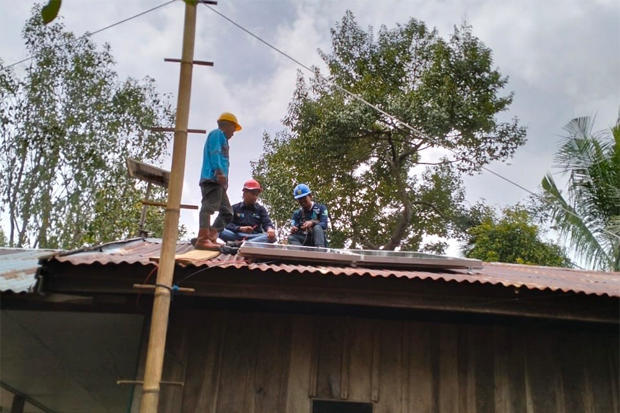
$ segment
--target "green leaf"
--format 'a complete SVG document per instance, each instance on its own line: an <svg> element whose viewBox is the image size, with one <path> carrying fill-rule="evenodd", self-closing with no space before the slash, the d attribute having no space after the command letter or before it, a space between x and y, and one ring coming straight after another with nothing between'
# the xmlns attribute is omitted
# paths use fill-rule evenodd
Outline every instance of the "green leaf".
<svg viewBox="0 0 620 413"><path fill-rule="evenodd" d="M44 24L48 24L54 20L57 16L61 6L62 0L49 0L47 5L42 8L41 14Z"/></svg>

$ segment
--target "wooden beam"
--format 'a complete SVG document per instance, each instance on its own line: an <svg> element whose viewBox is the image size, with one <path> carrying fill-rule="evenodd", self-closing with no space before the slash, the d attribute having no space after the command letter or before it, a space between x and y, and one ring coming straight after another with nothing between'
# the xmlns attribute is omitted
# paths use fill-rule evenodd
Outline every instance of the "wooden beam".
<svg viewBox="0 0 620 413"><path fill-rule="evenodd" d="M214 66L214 64L213 62L205 61L194 60L193 59L192 64L196 65L209 66ZM181 59L169 58L165 58L164 61L167 62L172 62L181 63Z"/></svg>
<svg viewBox="0 0 620 413"><path fill-rule="evenodd" d="M11 413L24 413L24 408L26 400L23 396L19 395L14 395L13 398L11 408Z"/></svg>
<svg viewBox="0 0 620 413"><path fill-rule="evenodd" d="M505 316L553 319L570 321L618 324L620 299L615 298L522 289L517 290L492 285L444 283L426 280L380 279L369 277L317 277L313 274L297 274L294 278L285 272L256 271L244 269L214 267L199 277L191 277L182 286L195 288L194 297L242 299L254 299L274 301L363 306L391 309L410 309ZM108 293L135 294L133 283L142 281L153 267L145 264L143 272L136 272L135 266L127 265L114 266L117 277L111 278L107 266L89 268L89 277L79 276L79 271L70 264L60 264L64 269L57 268L58 262L51 267L45 267L43 291L63 293ZM177 280L185 278L198 270L194 266L184 267L176 266L175 275ZM48 274L58 274L53 278Z"/></svg>
<svg viewBox="0 0 620 413"><path fill-rule="evenodd" d="M18 396L30 404L36 407L45 413L56 413L55 411L47 407L31 397L29 395L25 394L1 381L0 382L0 386L16 396ZM10 411L13 412L13 410Z"/></svg>
<svg viewBox="0 0 620 413"><path fill-rule="evenodd" d="M372 321L372 357L371 364L372 368L371 373L371 400L374 402L378 402L380 397L380 375L381 363L380 359L381 351L381 323L377 320Z"/></svg>
<svg viewBox="0 0 620 413"><path fill-rule="evenodd" d="M177 132L177 128L165 127L151 127L150 130L156 132ZM207 131L204 129L184 129L183 131L187 133L204 134L206 134Z"/></svg>
<svg viewBox="0 0 620 413"><path fill-rule="evenodd" d="M153 201L145 199L144 199L140 201L143 205L154 206L163 207L167 207L167 203L163 202ZM184 204L180 204L180 208L183 209L198 210L198 206L194 205Z"/></svg>
<svg viewBox="0 0 620 413"><path fill-rule="evenodd" d="M133 287L139 289L154 291L155 290L157 286L156 285L148 284L133 284ZM194 288L190 288L178 287L175 289L173 285L172 289L179 292L194 293L195 289Z"/></svg>
<svg viewBox="0 0 620 413"><path fill-rule="evenodd" d="M136 380L117 380L117 384L120 385L143 385L144 381ZM186 384L184 382L166 381L160 381L160 385L163 385L178 386L182 387Z"/></svg>

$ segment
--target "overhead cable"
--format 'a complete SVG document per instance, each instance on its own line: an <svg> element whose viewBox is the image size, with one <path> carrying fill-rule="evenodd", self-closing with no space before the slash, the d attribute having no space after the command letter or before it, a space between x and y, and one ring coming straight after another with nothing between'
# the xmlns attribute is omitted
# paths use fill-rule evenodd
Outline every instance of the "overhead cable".
<svg viewBox="0 0 620 413"><path fill-rule="evenodd" d="M389 118L396 123L405 127L414 133L444 149L449 151L460 157L460 155L453 149L445 147L435 139L428 136L405 122L390 114L373 104L367 101L362 97L351 92L325 77L318 72L313 70L299 61L266 41L234 21L228 17L205 4L205 6L215 13L278 53L292 61L309 72L318 76L324 81L352 98L361 102ZM548 204L553 205L550 201L506 177L492 170L485 166L481 165L480 168L517 187ZM581 220L584 220L574 212L559 205L559 208L565 212ZM620 235L613 233L603 227L602 231L611 236L620 240Z"/></svg>
<svg viewBox="0 0 620 413"><path fill-rule="evenodd" d="M100 29L93 32L87 32L83 35L76 40L78 40L95 35L116 26L136 18L168 5L176 1L177 0L172 0L152 8L112 24ZM30 56L17 62L13 63L9 65L0 67L0 70L4 70L28 61L34 58L34 56Z"/></svg>

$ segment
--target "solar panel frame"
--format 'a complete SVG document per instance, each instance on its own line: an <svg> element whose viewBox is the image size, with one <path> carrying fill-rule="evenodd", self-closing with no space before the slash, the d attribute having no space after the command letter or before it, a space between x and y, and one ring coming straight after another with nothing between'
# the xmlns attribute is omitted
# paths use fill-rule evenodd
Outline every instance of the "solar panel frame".
<svg viewBox="0 0 620 413"><path fill-rule="evenodd" d="M246 241L240 246L239 253L248 258L274 259L299 262L319 262L325 264L356 265L376 267L424 268L457 269L478 269L483 268L483 264L480 260L439 255L416 252L375 250L353 250L291 245L260 243Z"/></svg>
<svg viewBox="0 0 620 413"><path fill-rule="evenodd" d="M247 257L273 258L287 260L308 261L328 263L351 264L359 260L359 255L353 254L346 250L305 246L276 244L268 243L259 243L247 241L241 245L239 252L240 254Z"/></svg>

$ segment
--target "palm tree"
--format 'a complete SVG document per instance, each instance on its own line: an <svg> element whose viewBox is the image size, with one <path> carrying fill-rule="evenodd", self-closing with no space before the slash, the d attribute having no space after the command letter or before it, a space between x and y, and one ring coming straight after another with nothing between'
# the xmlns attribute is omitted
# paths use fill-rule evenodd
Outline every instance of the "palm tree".
<svg viewBox="0 0 620 413"><path fill-rule="evenodd" d="M568 134L563 137L562 145L556 155L554 168L560 169L563 175L568 175L567 198L558 187L550 172L542 179L543 196L549 205L549 212L557 230L568 243L571 250L589 266L596 269L620 271L620 117L614 127L604 131L592 132L594 119L590 117L575 118L563 128Z"/></svg>

